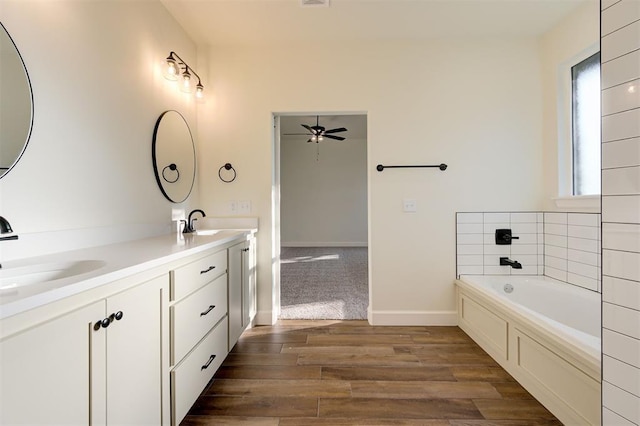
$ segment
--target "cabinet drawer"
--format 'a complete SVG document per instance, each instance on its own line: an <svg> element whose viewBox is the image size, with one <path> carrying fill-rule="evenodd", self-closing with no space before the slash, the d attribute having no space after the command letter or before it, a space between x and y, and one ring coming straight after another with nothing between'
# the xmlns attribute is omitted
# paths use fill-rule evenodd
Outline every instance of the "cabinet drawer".
<svg viewBox="0 0 640 426"><path fill-rule="evenodd" d="M227 334L228 324L225 317L205 338L171 373L171 385L173 425L179 424L224 360L227 354Z"/></svg>
<svg viewBox="0 0 640 426"><path fill-rule="evenodd" d="M180 361L207 333L227 312L227 274L224 274L171 307L171 363L174 364Z"/></svg>
<svg viewBox="0 0 640 426"><path fill-rule="evenodd" d="M201 287L215 278L226 272L227 266L227 254L225 249L221 251L207 256L171 271L171 301L179 300L189 294Z"/></svg>

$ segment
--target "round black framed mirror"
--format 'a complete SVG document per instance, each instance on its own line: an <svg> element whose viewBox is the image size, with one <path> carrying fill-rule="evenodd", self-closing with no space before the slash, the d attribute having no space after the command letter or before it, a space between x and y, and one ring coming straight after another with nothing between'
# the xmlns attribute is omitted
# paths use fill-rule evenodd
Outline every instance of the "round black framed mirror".
<svg viewBox="0 0 640 426"><path fill-rule="evenodd" d="M196 164L195 149L192 135L188 124L184 117L177 111L169 110L162 113L156 123L153 134L152 153L154 171L156 180L161 191L168 200L174 203L180 203L186 200L191 193L195 179Z"/></svg>
<svg viewBox="0 0 640 426"><path fill-rule="evenodd" d="M6 175L18 162L24 153L30 138L33 122L33 96L31 84L25 64L13 40L2 23L0 23L0 178Z"/></svg>

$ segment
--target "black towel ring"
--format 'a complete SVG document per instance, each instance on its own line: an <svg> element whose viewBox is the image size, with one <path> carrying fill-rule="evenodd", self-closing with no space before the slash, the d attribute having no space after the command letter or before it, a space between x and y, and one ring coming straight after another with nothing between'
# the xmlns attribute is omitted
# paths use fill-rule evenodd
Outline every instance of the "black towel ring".
<svg viewBox="0 0 640 426"><path fill-rule="evenodd" d="M236 178L237 174L235 170L231 164L230 163L226 163L222 166L221 166L218 172L219 177L222 182L228 183L233 182ZM222 177L222 171L223 169L228 170L232 170L233 172L233 176L232 178L227 180Z"/></svg>
<svg viewBox="0 0 640 426"><path fill-rule="evenodd" d="M174 183L178 181L180 176L180 174L175 163L171 163L170 165L164 167L162 171L162 175L163 179L169 183ZM168 169L172 171L175 171L176 175L175 179L171 180L167 178L165 174L167 170Z"/></svg>

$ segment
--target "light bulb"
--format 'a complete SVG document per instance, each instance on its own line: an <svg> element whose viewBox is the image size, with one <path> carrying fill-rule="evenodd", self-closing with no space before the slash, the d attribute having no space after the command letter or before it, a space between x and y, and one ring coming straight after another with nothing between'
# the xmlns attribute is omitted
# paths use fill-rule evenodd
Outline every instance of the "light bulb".
<svg viewBox="0 0 640 426"><path fill-rule="evenodd" d="M323 136L321 135L319 135L317 139L319 140L317 141L323 141Z"/></svg>
<svg viewBox="0 0 640 426"><path fill-rule="evenodd" d="M204 89L203 85L199 82L198 83L196 86L196 92L195 94L196 98L201 99L204 97Z"/></svg>
<svg viewBox="0 0 640 426"><path fill-rule="evenodd" d="M189 72L186 68L182 75L181 88L182 91L187 93L191 93L193 89L192 84L191 74Z"/></svg>
<svg viewBox="0 0 640 426"><path fill-rule="evenodd" d="M179 72L179 68L175 60L171 56L166 59L166 66L164 74L164 77L169 80L173 80L174 81L178 79Z"/></svg>

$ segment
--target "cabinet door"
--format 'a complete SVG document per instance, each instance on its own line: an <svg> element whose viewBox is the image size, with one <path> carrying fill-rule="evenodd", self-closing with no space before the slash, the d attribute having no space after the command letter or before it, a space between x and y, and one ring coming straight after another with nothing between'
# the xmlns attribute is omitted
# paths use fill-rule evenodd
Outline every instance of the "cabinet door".
<svg viewBox="0 0 640 426"><path fill-rule="evenodd" d="M243 263L244 249L246 246L246 241L233 246L228 249L228 306L229 328L229 343L228 341L229 350L231 350L244 330L243 311L243 295L242 288L243 284L242 280L243 276Z"/></svg>
<svg viewBox="0 0 640 426"><path fill-rule="evenodd" d="M255 238L251 237L248 241L244 249L243 262L243 314L244 322L243 326L246 328L255 317L257 308L256 304L257 300L256 289L256 245Z"/></svg>
<svg viewBox="0 0 640 426"><path fill-rule="evenodd" d="M107 329L107 365L106 370L107 398L107 424L112 425L161 425L170 419L163 419L162 406L163 396L163 355L166 353L163 346L163 324L167 324L165 319L168 300L168 274L107 298L107 316L116 315L114 320ZM168 388L164 388L164 392L168 392Z"/></svg>
<svg viewBox="0 0 640 426"><path fill-rule="evenodd" d="M100 340L104 340L104 334L96 333L92 330L93 322L104 318L105 301L99 301L12 336L0 342L0 424L57 425L78 425L91 423L90 381L92 365L104 362L104 353L91 347L95 344L101 347Z"/></svg>

